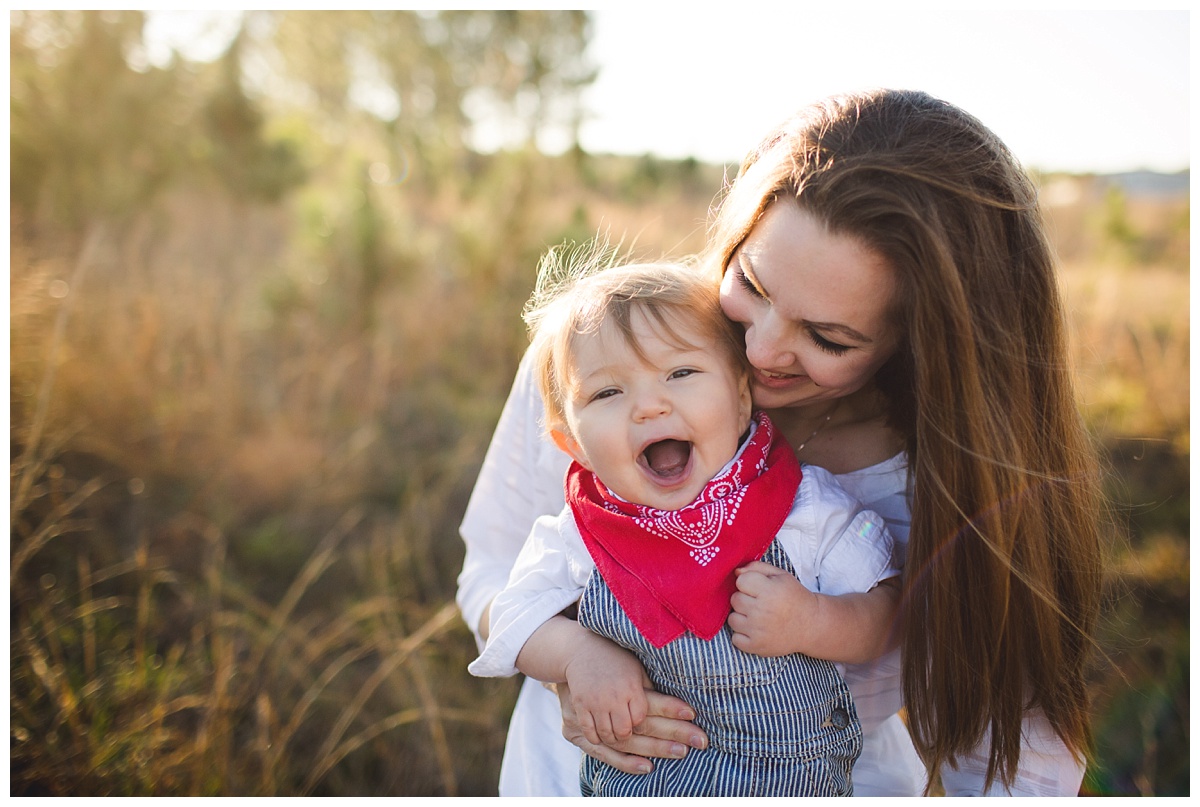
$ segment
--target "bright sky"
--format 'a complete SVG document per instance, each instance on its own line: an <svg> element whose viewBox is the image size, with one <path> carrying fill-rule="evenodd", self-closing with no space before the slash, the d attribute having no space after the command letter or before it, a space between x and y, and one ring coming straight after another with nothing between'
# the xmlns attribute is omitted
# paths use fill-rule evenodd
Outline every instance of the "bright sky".
<svg viewBox="0 0 1200 807"><path fill-rule="evenodd" d="M818 10L740 2L704 10L670 11L658 6L603 9L596 18L594 52L602 72L587 98L597 117L583 129L582 144L587 149L735 162L773 126L798 107L838 91L883 86L924 90L965 108L994 130L1027 165L1047 170L1116 171L1144 168L1173 171L1190 166L1190 16L1187 12L1025 11L932 11L897 3L903 10L840 9L831 3Z"/></svg>
<svg viewBox="0 0 1200 807"><path fill-rule="evenodd" d="M710 162L736 162L765 132L799 106L835 92L877 86L921 89L960 105L992 127L1027 166L1048 170L1109 172L1145 168L1172 172L1190 166L1190 14L1186 11L971 11L903 10L787 8L781 5L741 2L710 6L615 5L596 11L592 55L601 70L585 98L591 115L580 136L587 151L697 157ZM208 58L195 22L211 12L192 13L186 36L194 58ZM151 23L151 37L171 38L170 27L161 19Z"/></svg>

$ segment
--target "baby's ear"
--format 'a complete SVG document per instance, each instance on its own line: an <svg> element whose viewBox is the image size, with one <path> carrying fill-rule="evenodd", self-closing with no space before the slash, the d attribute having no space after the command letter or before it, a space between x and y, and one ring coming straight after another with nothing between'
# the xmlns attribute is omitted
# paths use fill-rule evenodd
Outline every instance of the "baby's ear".
<svg viewBox="0 0 1200 807"><path fill-rule="evenodd" d="M750 383L750 379L748 374L744 374L740 382L739 403L739 414L743 428L748 427L750 422L753 410L753 404Z"/></svg>
<svg viewBox="0 0 1200 807"><path fill-rule="evenodd" d="M578 442L566 432L558 428L551 427L549 430L550 435L555 444L563 451L568 454L581 465L588 470L592 470Z"/></svg>

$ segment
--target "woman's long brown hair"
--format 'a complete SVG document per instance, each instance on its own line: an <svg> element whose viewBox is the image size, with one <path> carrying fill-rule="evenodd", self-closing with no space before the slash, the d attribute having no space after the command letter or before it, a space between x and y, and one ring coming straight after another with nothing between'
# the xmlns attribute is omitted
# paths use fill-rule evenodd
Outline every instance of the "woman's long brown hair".
<svg viewBox="0 0 1200 807"><path fill-rule="evenodd" d="M897 273L899 292L893 312L905 341L876 380L887 396L890 421L907 443L913 502L903 605L903 684L910 731L926 763L935 770L970 752L991 732L986 784L1014 782L1020 753L1022 720L1028 709L1040 709L1069 748L1083 759L1090 743L1085 671L1101 597L1101 506L1097 454L1079 416L1067 356L1063 309L1033 184L1002 142L977 120L956 107L922 93L884 90L835 98L809 108L777 130L748 157L719 210L710 235L714 260L720 271L770 203L795 203L823 222L830 232L855 238L884 256Z"/></svg>

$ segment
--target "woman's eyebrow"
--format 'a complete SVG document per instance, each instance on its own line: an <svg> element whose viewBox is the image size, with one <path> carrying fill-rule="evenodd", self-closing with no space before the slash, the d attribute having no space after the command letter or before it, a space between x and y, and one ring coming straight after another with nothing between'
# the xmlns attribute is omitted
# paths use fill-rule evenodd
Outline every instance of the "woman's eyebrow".
<svg viewBox="0 0 1200 807"><path fill-rule="evenodd" d="M859 342L867 344L875 342L872 338L845 324L832 322L820 322L801 319L797 323L822 331L835 331L846 335ZM743 274L764 299L771 300L771 296L763 287L754 273L753 263L749 256L744 256L740 250L733 256L738 262Z"/></svg>
<svg viewBox="0 0 1200 807"><path fill-rule="evenodd" d="M859 342L866 343L874 343L873 339L846 325L839 323L827 323L804 320L803 323L807 326L822 331L836 331L844 334Z"/></svg>
<svg viewBox="0 0 1200 807"><path fill-rule="evenodd" d="M764 299L771 300L770 296L762 286L755 273L753 263L749 256L745 256L740 249L735 253L734 258L738 263L743 275Z"/></svg>

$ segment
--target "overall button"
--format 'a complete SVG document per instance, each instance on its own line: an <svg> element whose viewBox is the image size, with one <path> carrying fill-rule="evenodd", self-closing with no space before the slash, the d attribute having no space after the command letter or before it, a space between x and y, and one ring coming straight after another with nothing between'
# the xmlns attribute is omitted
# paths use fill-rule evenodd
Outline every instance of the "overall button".
<svg viewBox="0 0 1200 807"><path fill-rule="evenodd" d="M845 709L841 707L835 707L832 712L829 719L830 724L837 729L844 729L849 725L850 721L849 715Z"/></svg>

